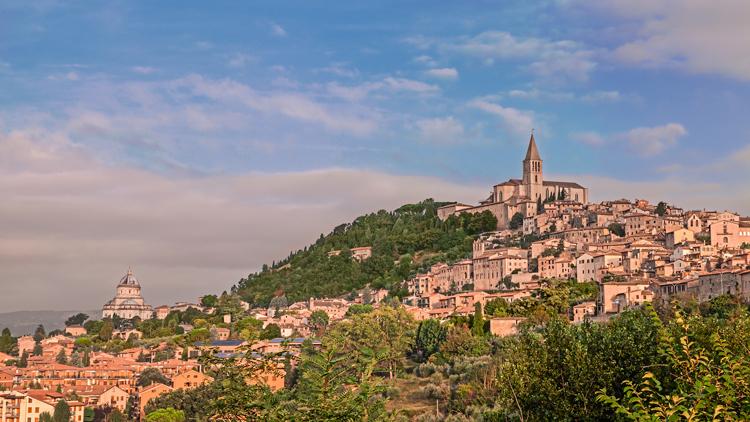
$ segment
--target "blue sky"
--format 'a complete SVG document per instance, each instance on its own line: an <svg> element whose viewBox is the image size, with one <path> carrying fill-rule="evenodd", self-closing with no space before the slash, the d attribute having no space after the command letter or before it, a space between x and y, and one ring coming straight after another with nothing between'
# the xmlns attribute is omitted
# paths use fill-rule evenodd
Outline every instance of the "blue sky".
<svg viewBox="0 0 750 422"><path fill-rule="evenodd" d="M312 236L363 212L429 196L445 200L477 201L493 183L517 176L530 129L534 127L548 176L577 180L590 187L593 199L630 198L666 199L689 208L728 208L750 214L750 128L747 117L750 110L750 6L744 1L494 1L453 2L419 1L339 2L281 1L253 2L41 1L10 1L0 4L0 154L0 172L5 175L6 235L0 238L0 261L14 267L4 275L25 277L43 289L53 267L90 265L85 254L62 257L56 251L64 244L83 249L99 240L119 245L90 276L119 278L120 267L139 263L157 279L193 279L186 295L201 294L201 278L209 277L226 286L245 273L309 241ZM260 233L265 227L245 226L247 239L233 237L243 215L223 216L220 206L208 213L206 202L246 207L246 213L276 216L294 210L320 209L320 215L287 232ZM191 239L195 253L153 253L154 243L164 241L159 251L186 247L176 232L159 233L158 218L213 229ZM165 210L146 207L159 186L159 199L196 212L182 220ZM251 250L217 263L195 258L219 247ZM168 302L175 280L166 280L156 298ZM114 236L111 229L135 222L142 223ZM50 268L28 275L29 264ZM100 217L77 220L95 209ZM204 244L213 232L218 243Z"/></svg>

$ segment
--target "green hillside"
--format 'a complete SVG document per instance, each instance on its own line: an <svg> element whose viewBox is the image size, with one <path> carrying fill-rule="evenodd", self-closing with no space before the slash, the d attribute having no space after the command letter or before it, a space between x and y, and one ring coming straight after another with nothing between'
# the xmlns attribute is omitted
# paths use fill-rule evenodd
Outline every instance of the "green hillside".
<svg viewBox="0 0 750 422"><path fill-rule="evenodd" d="M437 218L437 209L447 203L428 199L416 204L405 205L391 212L383 210L356 218L353 222L339 225L328 235L323 235L314 243L269 266L265 265L261 271L239 281L232 289L253 305L266 305L273 296L284 294L290 302L315 297L334 297L346 294L370 284L371 288L386 288L397 294L403 280L439 261L451 262L470 256L472 241L477 234L495 229L497 220L490 212L474 215L463 215L458 218L452 217L443 222ZM349 249L361 246L373 246L373 257L361 263L352 259ZM341 255L328 257L328 251L341 250Z"/></svg>

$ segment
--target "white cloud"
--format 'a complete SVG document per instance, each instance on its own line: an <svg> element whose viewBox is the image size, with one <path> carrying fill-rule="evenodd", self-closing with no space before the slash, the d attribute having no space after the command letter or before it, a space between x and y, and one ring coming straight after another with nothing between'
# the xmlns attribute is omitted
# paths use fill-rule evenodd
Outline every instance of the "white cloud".
<svg viewBox="0 0 750 422"><path fill-rule="evenodd" d="M692 72L719 74L743 80L750 80L750 27L747 23L750 16L750 2L743 0L706 1L702 0L662 0L640 1L616 0L607 2L591 2L591 7L619 16L626 20L626 27L636 23L638 29L636 33L627 34L629 40L615 49L614 56L625 62L649 66L675 66Z"/></svg>
<svg viewBox="0 0 750 422"><path fill-rule="evenodd" d="M135 67L131 67L131 72L132 71L139 74L143 74L145 75L154 73L158 69L156 69L152 67L144 66L133 66Z"/></svg>
<svg viewBox="0 0 750 422"><path fill-rule="evenodd" d="M286 37L287 35L287 31L280 25L276 23L272 23L271 26L271 34L278 37Z"/></svg>
<svg viewBox="0 0 750 422"><path fill-rule="evenodd" d="M605 142L604 138L599 134L595 132L580 132L571 134L571 138L576 141L592 146L602 146Z"/></svg>
<svg viewBox="0 0 750 422"><path fill-rule="evenodd" d="M355 85L342 85L335 82L327 84L327 90L331 95L351 101L359 101L364 99L373 93L378 92L397 93L404 92L421 95L432 95L436 94L441 90L438 86L414 80L402 78L387 77L382 80Z"/></svg>
<svg viewBox="0 0 750 422"><path fill-rule="evenodd" d="M431 69L424 72L429 76L440 79L453 80L458 79L459 75L458 71L454 68L437 68Z"/></svg>
<svg viewBox="0 0 750 422"><path fill-rule="evenodd" d="M653 127L638 127L618 135L618 138L622 139L628 142L633 149L640 154L645 155L657 154L669 147L676 145L678 139L687 134L687 130L680 124L676 123L670 123L665 125Z"/></svg>
<svg viewBox="0 0 750 422"><path fill-rule="evenodd" d="M528 63L529 70L540 77L557 79L566 78L582 81L587 80L590 74L596 66L593 51L585 48L579 43L568 40L555 41L532 37L522 38L503 31L486 31L470 38L463 38L456 41L435 43L443 51L466 55L479 58L490 64L497 60L520 60Z"/></svg>
<svg viewBox="0 0 750 422"><path fill-rule="evenodd" d="M250 55L243 53L234 53L229 59L227 66L234 68L242 68L255 61L256 61L256 58Z"/></svg>
<svg viewBox="0 0 750 422"><path fill-rule="evenodd" d="M359 76L359 71L355 68L349 67L342 63L334 63L330 65L319 69L318 71L332 74L338 76L349 78L354 78Z"/></svg>
<svg viewBox="0 0 750 422"><path fill-rule="evenodd" d="M304 94L286 91L279 92L261 93L248 86L229 79L219 80L211 80L198 75L191 75L172 82L172 87L187 89L192 95L206 97L218 102L226 104L238 104L259 112L280 114L297 120L320 124L329 129L359 135L364 135L374 132L376 125L373 115L363 116L354 111L323 104Z"/></svg>
<svg viewBox="0 0 750 422"><path fill-rule="evenodd" d="M314 241L321 234L357 216L380 209L393 209L403 204L427 198L468 201L483 196L486 186L465 186L430 177L394 175L375 171L331 168L309 171L278 173L251 172L242 174L193 177L168 176L128 167L104 165L60 134L34 130L0 135L0 196L4 199L0 208L0 279L16 281L3 286L0 308L7 310L57 308L96 308L113 296L115 285L130 264L143 284L145 299L154 305L183 300L195 301L198 295L228 289L237 279Z"/></svg>
<svg viewBox="0 0 750 422"><path fill-rule="evenodd" d="M500 117L506 127L517 133L529 133L534 127L534 116L532 112L509 107L505 107L499 104L488 101L484 99L475 99L467 104L471 107L476 108L490 114Z"/></svg>
<svg viewBox="0 0 750 422"><path fill-rule="evenodd" d="M424 119L416 121L416 125L419 131L419 137L422 142L446 145L463 143L465 140L464 126L452 116L441 118Z"/></svg>
<svg viewBox="0 0 750 422"><path fill-rule="evenodd" d="M418 63L431 67L437 66L437 62L431 57L427 55L421 55L416 57L412 60L416 63Z"/></svg>
<svg viewBox="0 0 750 422"><path fill-rule="evenodd" d="M564 101L579 101L597 103L617 102L625 98L620 92L615 90L605 91L596 91L578 94L573 92L548 90L541 90L536 88L526 90L518 89L508 91L507 95L510 97L531 100Z"/></svg>

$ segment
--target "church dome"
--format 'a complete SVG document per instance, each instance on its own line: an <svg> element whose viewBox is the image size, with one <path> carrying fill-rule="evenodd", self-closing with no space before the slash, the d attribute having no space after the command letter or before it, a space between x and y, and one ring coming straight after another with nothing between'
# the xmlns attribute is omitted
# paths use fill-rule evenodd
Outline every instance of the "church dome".
<svg viewBox="0 0 750 422"><path fill-rule="evenodd" d="M119 285L132 286L139 286L139 282L138 281L133 274L132 270L128 269L128 271L126 275L120 280Z"/></svg>

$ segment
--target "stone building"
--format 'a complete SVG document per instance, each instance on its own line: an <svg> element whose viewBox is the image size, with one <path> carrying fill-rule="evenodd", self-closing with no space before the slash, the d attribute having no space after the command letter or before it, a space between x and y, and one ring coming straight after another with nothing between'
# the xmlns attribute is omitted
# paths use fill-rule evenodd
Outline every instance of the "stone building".
<svg viewBox="0 0 750 422"><path fill-rule="evenodd" d="M479 206L473 206L457 203L447 205L438 209L438 216L442 219L446 219L451 215L457 215L463 213L480 213L489 210L498 219L498 229L506 228L514 214L519 213L526 217L530 217L537 214L537 206L539 201L544 201L549 198L555 199L560 198L585 204L588 200L588 189L577 183L544 180L543 173L543 163L532 132L525 157L522 163L522 179L512 179L494 186L488 198L480 202Z"/></svg>
<svg viewBox="0 0 750 422"><path fill-rule="evenodd" d="M111 318L115 315L124 319L131 319L137 317L141 319L150 319L153 314L153 310L151 306L146 304L141 294L141 287L130 268L126 275L121 279L116 288L116 296L104 305L102 312L103 318Z"/></svg>

